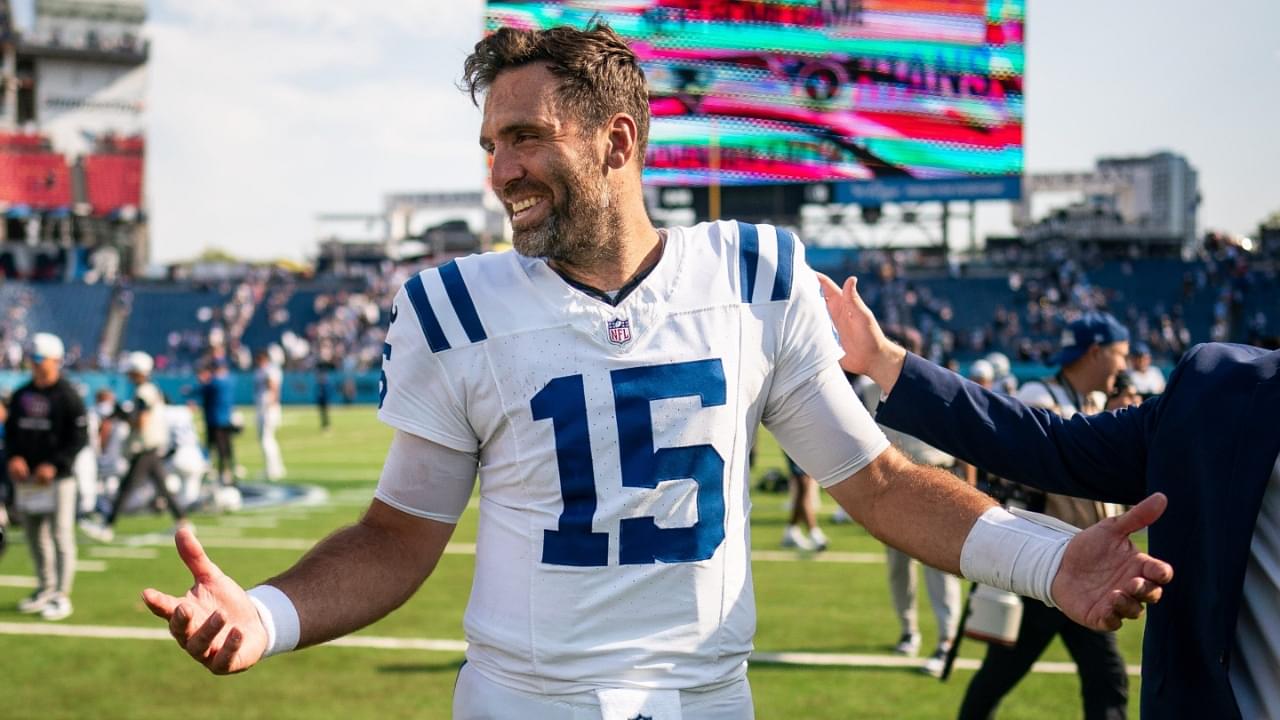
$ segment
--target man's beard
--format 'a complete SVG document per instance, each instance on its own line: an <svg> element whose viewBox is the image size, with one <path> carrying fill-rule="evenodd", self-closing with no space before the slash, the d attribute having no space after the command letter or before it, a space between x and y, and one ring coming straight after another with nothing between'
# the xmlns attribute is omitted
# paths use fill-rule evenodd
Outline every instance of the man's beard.
<svg viewBox="0 0 1280 720"><path fill-rule="evenodd" d="M536 227L513 231L513 244L517 252L528 257L539 257L570 267L592 267L618 258L621 241L621 216L606 181L591 164L589 159L585 159L578 169L567 165L556 168L549 180L559 186L560 198L554 202L546 219ZM509 193L519 188L510 188Z"/></svg>

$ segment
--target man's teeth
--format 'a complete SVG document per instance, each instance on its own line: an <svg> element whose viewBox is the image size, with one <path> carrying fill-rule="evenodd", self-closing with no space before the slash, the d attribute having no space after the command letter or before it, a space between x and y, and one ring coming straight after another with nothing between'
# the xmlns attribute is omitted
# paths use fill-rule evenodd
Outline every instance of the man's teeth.
<svg viewBox="0 0 1280 720"><path fill-rule="evenodd" d="M537 204L539 198L530 198L512 204L512 208L515 213L519 213L532 207Z"/></svg>

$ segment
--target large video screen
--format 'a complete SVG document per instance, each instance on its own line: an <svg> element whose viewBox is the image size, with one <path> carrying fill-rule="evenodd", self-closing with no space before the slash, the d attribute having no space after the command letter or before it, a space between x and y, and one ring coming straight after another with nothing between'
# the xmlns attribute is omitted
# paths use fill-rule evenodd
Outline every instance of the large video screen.
<svg viewBox="0 0 1280 720"><path fill-rule="evenodd" d="M653 119L645 182L661 186L748 185L806 182L848 182L857 195L859 181L870 181L892 201L890 189L929 184L951 197L1014 196L1023 166L1024 0L568 0L560 2L488 2L486 27L542 28L563 24L582 27L599 18L627 39L640 58L650 86ZM1003 179L996 183L955 182Z"/></svg>

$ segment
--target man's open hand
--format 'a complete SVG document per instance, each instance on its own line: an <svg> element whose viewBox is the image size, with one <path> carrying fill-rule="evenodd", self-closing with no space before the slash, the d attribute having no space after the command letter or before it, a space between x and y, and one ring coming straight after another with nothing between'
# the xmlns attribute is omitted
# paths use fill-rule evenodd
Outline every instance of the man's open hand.
<svg viewBox="0 0 1280 720"><path fill-rule="evenodd" d="M255 606L243 588L219 569L207 556L190 528L181 528L176 534L175 541L179 555L193 575L194 585L183 597L174 597L150 588L143 591L142 598L154 615L168 621L170 632L180 646L198 662L216 674L236 673L248 669L260 659L267 648L268 636Z"/></svg>
<svg viewBox="0 0 1280 720"><path fill-rule="evenodd" d="M1077 534L1068 546L1052 586L1054 603L1073 621L1097 630L1117 630L1124 619L1137 619L1142 613L1144 604L1157 602L1163 593L1162 586L1172 581L1173 570L1170 565L1138 550L1128 536L1147 527L1161 516L1167 505L1166 495L1155 493L1120 516L1106 519Z"/></svg>

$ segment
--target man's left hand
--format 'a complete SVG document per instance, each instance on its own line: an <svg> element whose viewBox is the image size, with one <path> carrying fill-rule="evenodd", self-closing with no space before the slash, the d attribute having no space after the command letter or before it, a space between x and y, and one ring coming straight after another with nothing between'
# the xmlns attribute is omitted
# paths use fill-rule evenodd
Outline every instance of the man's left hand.
<svg viewBox="0 0 1280 720"><path fill-rule="evenodd" d="M41 463L36 466L34 473L34 479L42 484L51 484L56 478L56 469L51 463Z"/></svg>
<svg viewBox="0 0 1280 720"><path fill-rule="evenodd" d="M1120 627L1124 619L1135 619L1141 616L1144 604L1157 602L1163 593L1162 587L1173 579L1173 569L1169 564L1140 551L1130 539L1130 535L1151 525L1163 514L1168 502L1165 494L1155 493L1120 516L1105 519L1076 535L1068 545L1051 590L1055 604L1073 621L1096 630L1114 631Z"/></svg>

